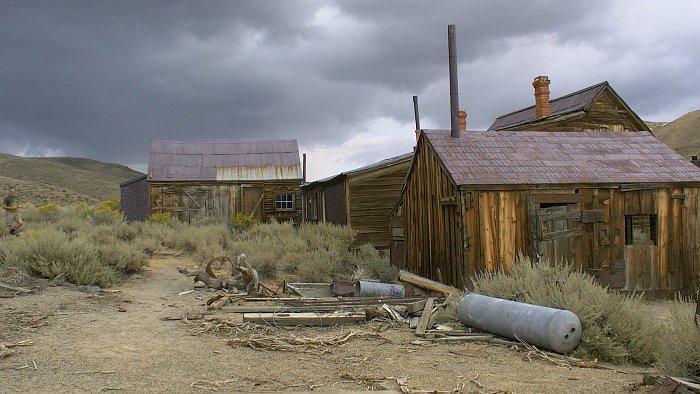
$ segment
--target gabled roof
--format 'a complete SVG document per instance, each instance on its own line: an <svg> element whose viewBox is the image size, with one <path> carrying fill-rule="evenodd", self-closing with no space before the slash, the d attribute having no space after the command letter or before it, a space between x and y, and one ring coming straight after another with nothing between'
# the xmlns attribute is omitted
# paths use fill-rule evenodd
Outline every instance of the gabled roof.
<svg viewBox="0 0 700 394"><path fill-rule="evenodd" d="M441 162L456 185L507 185L556 184L700 182L700 169L688 161L647 132L553 132L507 131L465 132L458 138L452 138L449 131L437 130L424 130L420 138L426 138L437 154Z"/></svg>
<svg viewBox="0 0 700 394"><path fill-rule="evenodd" d="M534 123L585 110L607 91L611 93L627 111L643 128L643 130L648 131L648 127L612 88L607 81L605 81L578 91L550 100L550 115L537 119L534 105L497 117L493 124L487 130L502 130L511 127L518 126L530 123Z"/></svg>
<svg viewBox="0 0 700 394"><path fill-rule="evenodd" d="M298 147L296 140L248 141L228 142L195 142L152 140L150 154L148 176L150 181L248 181L271 180L297 180L302 178Z"/></svg>
<svg viewBox="0 0 700 394"><path fill-rule="evenodd" d="M306 185L304 185L304 188L315 187L324 184L330 184L338 182L344 179L348 176L351 176L369 172L373 170L389 167L403 162L407 162L411 160L413 156L413 153L407 153L405 154L382 160L368 165L338 174L317 180Z"/></svg>

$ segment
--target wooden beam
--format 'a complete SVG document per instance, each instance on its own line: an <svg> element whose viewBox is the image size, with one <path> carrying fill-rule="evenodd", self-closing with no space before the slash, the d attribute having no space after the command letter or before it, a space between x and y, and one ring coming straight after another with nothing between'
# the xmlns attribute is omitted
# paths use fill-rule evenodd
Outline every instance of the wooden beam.
<svg viewBox="0 0 700 394"><path fill-rule="evenodd" d="M533 194L536 203L581 203L585 201L585 196L582 194Z"/></svg>
<svg viewBox="0 0 700 394"><path fill-rule="evenodd" d="M363 312L340 312L336 311L331 313L323 312L315 313L311 312L293 313L243 313L243 322L250 322L258 324L297 326L328 326L342 324L353 324L364 321L366 314Z"/></svg>
<svg viewBox="0 0 700 394"><path fill-rule="evenodd" d="M399 280L404 282L409 283L428 290L438 293L446 295L458 290L456 288L416 275L404 270L400 270L399 276Z"/></svg>

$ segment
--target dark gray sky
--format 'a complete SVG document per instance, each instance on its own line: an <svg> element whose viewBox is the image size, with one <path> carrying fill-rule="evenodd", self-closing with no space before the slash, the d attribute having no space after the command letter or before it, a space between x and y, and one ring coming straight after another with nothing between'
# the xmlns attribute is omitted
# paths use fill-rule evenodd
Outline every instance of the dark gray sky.
<svg viewBox="0 0 700 394"><path fill-rule="evenodd" d="M414 141L412 95L418 95L423 128L449 128L449 90L447 56L447 24L456 24L459 66L460 107L467 110L469 129L486 129L497 115L533 104L532 78L548 74L553 98L606 80L644 120L668 121L700 107L700 4L696 1L447 1L158 1L126 1L0 0L0 152L24 155L70 155L121 163L145 171L150 139L219 140L295 138L308 155L310 180L410 151Z"/></svg>

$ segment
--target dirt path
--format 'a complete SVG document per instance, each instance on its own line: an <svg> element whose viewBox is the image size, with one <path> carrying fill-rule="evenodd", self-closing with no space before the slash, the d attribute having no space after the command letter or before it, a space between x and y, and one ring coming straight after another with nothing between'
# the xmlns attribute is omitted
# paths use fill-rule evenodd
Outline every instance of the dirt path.
<svg viewBox="0 0 700 394"><path fill-rule="evenodd" d="M345 371L355 376L390 377L407 377L408 388L417 389L446 390L461 388L468 392L497 390L519 392L623 392L641 381L642 376L587 369L568 369L525 359L524 354L503 347L483 344L423 346L410 345L415 337L408 331L391 330L381 333L389 342L359 339L320 355L257 351L247 348L233 348L225 344L225 335L195 334L198 323L161 321L161 317L203 313L205 298L198 299L197 293L179 296L179 292L192 289L192 283L174 270L181 260L151 260L148 271L139 279L131 279L117 287L121 292L105 295L98 295L61 287L47 287L37 294L0 300L0 342L33 341L34 346L16 348L16 353L0 360L0 392L94 392L116 390L127 392L202 392L212 385L190 386L197 380L223 382L220 391L301 391L313 388L317 391L364 390L368 385L340 376ZM367 330L365 326L339 328L294 330L297 335L328 335L351 330ZM397 388L395 378L382 381L385 387ZM470 350L466 355L453 354L453 350Z"/></svg>

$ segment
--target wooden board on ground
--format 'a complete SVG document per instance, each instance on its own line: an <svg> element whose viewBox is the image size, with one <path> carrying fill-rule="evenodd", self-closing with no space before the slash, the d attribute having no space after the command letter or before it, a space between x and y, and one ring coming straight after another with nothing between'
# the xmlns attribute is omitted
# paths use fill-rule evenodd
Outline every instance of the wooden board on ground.
<svg viewBox="0 0 700 394"><path fill-rule="evenodd" d="M432 314L432 309L435 298L428 298L426 302L420 319L418 325L416 329L416 335L424 335Z"/></svg>
<svg viewBox="0 0 700 394"><path fill-rule="evenodd" d="M336 312L326 313L322 312L316 313L311 312L295 313L243 313L243 322L250 322L258 324L296 326L329 326L345 324L354 324L365 320L365 312Z"/></svg>

